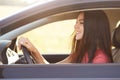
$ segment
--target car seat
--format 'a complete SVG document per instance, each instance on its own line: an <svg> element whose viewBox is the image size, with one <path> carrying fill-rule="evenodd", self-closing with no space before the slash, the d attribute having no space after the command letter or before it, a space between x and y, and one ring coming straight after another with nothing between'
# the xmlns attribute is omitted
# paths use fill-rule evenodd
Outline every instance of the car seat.
<svg viewBox="0 0 120 80"><path fill-rule="evenodd" d="M114 63L120 63L120 24L118 27L113 30L112 37L112 45L115 47L112 51L113 59Z"/></svg>

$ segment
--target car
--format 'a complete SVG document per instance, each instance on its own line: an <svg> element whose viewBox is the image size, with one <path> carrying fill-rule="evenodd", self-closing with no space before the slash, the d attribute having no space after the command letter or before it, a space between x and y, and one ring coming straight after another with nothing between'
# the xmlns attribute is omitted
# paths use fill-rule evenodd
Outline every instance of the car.
<svg viewBox="0 0 120 80"><path fill-rule="evenodd" d="M112 80L116 80L120 79L120 66L118 63L100 64L53 64L63 59L69 55L68 53L60 53L58 54L55 52L48 54L43 54L43 55L51 64L35 64L31 63L30 55L26 53L28 53L26 49L27 48L23 48L23 52L27 54L23 54L15 55L15 57L12 56L12 60L10 57L6 57L10 55L6 53L12 52L13 56L15 51L17 53L16 42L19 36L27 32L38 28L39 27L44 27L44 25L49 24L56 22L61 21L76 19L79 12L81 11L100 10L104 10L108 17L110 22L111 34L113 30L116 26L116 25L120 20L120 1L118 0L50 0L43 4L39 3L29 6L18 12L14 14L0 20L0 59L1 63L0 68L0 75L1 79L18 79L16 78L23 79L29 79L38 80L36 79L46 80L50 79L55 80L61 79L66 80L64 79L75 80L97 80L95 79L101 80L105 80L107 79ZM13 58L17 60L14 64L11 64L13 59Z"/></svg>

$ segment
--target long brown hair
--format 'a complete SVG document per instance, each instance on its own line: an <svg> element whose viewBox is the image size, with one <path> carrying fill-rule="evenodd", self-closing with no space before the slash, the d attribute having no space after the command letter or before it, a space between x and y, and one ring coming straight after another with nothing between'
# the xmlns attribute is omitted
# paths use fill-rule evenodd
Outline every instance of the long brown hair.
<svg viewBox="0 0 120 80"><path fill-rule="evenodd" d="M89 61L87 62L91 63L94 58L95 54L95 53L97 49L98 48L104 51L104 52L110 59L112 63L113 59L112 61L111 48L111 42L110 29L109 22L107 16L104 12L105 11L99 10L95 10L97 11L84 11L84 31L83 38L80 40L76 40L74 36L72 50L71 58L71 62L80 63L85 55L86 51L88 53L88 57Z"/></svg>

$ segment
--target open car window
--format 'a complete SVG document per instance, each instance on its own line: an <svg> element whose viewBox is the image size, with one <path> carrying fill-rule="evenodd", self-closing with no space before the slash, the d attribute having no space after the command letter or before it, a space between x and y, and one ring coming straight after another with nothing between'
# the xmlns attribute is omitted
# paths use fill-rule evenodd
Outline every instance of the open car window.
<svg viewBox="0 0 120 80"><path fill-rule="evenodd" d="M29 39L40 52L50 63L53 63L58 62L64 59L69 55L71 51L71 47L72 43L71 38L73 37L72 35L74 31L74 26L76 22L76 20L77 14L80 12L75 12L77 13L69 13L62 15L63 14L47 17L49 18L44 18L40 20L33 22L22 27L21 28L14 31L7 35L16 35L17 40L18 39L23 36ZM119 9L113 9L107 10L107 9L103 11L107 14L107 15L109 19L111 32L112 34L112 30L116 27L117 23L119 20L119 16L114 16L117 15L120 13ZM22 52L18 49L17 48L17 52L20 57L23 56L23 52ZM53 19L53 21L49 21L52 19ZM7 38L12 37L8 36L10 37L5 37ZM74 16L71 18L69 17ZM76 14L75 15L75 16L72 15ZM48 24L47 22L48 19ZM16 44L17 46L17 41Z"/></svg>
<svg viewBox="0 0 120 80"><path fill-rule="evenodd" d="M76 21L76 19L71 19L67 20L62 20L53 22L40 26L39 27L29 31L19 36L18 38L22 36L29 38L35 46L39 50L42 55L45 55L46 59L52 63L54 63L66 58L66 56L68 56L70 54L71 50L72 41L70 41L73 36L72 35L74 31L74 25ZM119 9L114 10L114 9L112 10L104 10L104 11L107 15L109 19L110 24L111 34L112 34L113 29L117 26L117 22L119 22L119 16L114 16L117 15L120 13ZM61 57L61 58L59 57L60 55ZM57 16L56 18L58 18Z"/></svg>

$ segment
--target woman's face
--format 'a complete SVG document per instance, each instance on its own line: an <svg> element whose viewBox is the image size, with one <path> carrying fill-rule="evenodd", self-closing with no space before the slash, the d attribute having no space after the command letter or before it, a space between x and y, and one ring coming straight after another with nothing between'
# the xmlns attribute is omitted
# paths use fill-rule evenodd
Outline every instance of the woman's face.
<svg viewBox="0 0 120 80"><path fill-rule="evenodd" d="M84 13L82 12L81 11L77 19L76 23L74 27L75 28L76 40L78 40L82 39L84 32Z"/></svg>

